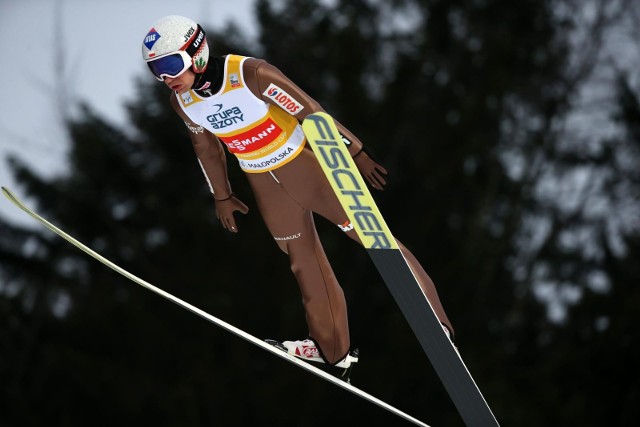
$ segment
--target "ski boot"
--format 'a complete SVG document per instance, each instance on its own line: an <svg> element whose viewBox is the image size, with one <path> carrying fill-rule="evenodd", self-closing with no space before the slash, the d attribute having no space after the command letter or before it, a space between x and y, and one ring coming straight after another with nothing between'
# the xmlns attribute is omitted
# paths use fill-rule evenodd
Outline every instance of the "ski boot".
<svg viewBox="0 0 640 427"><path fill-rule="evenodd" d="M313 340L309 339L293 341L286 341L282 342L274 340L266 339L267 343L287 353L310 363L322 370L350 384L351 372L354 364L358 362L358 357L359 353L358 349L351 350L343 359L333 364L328 364L322 357L318 348Z"/></svg>

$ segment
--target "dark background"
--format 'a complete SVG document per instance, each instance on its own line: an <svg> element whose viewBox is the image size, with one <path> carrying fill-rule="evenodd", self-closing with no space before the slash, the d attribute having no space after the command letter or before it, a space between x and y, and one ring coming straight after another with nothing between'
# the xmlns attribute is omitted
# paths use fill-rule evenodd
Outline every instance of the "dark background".
<svg viewBox="0 0 640 427"><path fill-rule="evenodd" d="M506 426L634 426L640 418L640 387L636 370L640 338L635 322L640 304L640 237L637 206L640 199L640 95L632 86L633 75L619 71L610 115L619 128L618 136L589 140L574 137L566 123L579 90L597 66L603 33L625 10L597 9L583 40L573 38L582 2L567 0L425 0L317 2L288 0L276 7L257 1L258 43L248 43L237 27L208 35L216 54L236 53L261 57L273 63L361 138L390 172L388 190L374 195L394 234L414 252L434 280L455 328L461 354L500 423ZM21 228L0 219L0 426L154 425L159 426L263 425L274 426L398 426L410 424L255 347L128 281L48 232ZM238 220L240 234L225 233L215 219L214 206L183 125L168 105L169 90L147 74L138 78L139 96L127 106L132 129L118 129L85 105L82 114L67 123L71 138L69 174L44 179L15 157L9 163L20 186L14 190L51 221L132 273L259 338L300 339L307 334L300 299L286 256L280 252L263 225L243 174L230 156L229 169L234 190L252 211ZM318 229L349 303L353 344L360 348L362 358L352 377L354 384L433 426L462 426L458 414L366 253L329 224L318 218Z"/></svg>

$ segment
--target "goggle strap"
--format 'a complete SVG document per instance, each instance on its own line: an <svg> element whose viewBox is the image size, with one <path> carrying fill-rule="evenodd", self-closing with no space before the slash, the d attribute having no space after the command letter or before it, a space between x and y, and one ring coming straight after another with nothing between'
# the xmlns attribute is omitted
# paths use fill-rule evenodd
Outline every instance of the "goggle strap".
<svg viewBox="0 0 640 427"><path fill-rule="evenodd" d="M202 27L198 23L196 32L192 35L191 39L187 42L188 44L185 50L189 55L192 58L205 41L206 36L204 31ZM201 37L201 41L197 47L193 43ZM202 33L202 36L199 34Z"/></svg>

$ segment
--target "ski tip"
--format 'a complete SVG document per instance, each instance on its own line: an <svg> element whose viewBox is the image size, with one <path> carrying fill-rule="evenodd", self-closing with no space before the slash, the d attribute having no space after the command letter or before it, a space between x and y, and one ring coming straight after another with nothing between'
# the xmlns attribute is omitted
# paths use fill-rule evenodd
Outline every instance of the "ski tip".
<svg viewBox="0 0 640 427"><path fill-rule="evenodd" d="M1 189L2 192L4 196L8 199L12 201L16 200L16 199L15 195L11 192L11 190L6 187L2 186Z"/></svg>
<svg viewBox="0 0 640 427"><path fill-rule="evenodd" d="M9 201L20 208L24 210L24 206L22 202L6 187L2 186L3 187L0 187L3 194Z"/></svg>

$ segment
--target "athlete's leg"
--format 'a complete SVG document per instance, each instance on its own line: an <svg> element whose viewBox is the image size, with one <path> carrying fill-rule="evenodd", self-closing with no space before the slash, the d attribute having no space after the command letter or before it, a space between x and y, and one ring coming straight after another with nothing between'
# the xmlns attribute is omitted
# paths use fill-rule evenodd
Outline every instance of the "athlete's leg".
<svg viewBox="0 0 640 427"><path fill-rule="evenodd" d="M315 158L311 159L307 154L305 158L305 175L304 186L314 188L313 192L306 191L301 185L294 185L287 187L306 208L317 213L337 225L343 225L349 220L346 214ZM396 239L398 245L439 320L454 334L454 330L448 318L440 300L434 284L432 280L412 253L400 242ZM289 168L284 167L282 171L279 170L278 175L286 179L288 178L287 174L296 172ZM344 232L352 239L362 244L354 229Z"/></svg>
<svg viewBox="0 0 640 427"><path fill-rule="evenodd" d="M310 336L318 345L322 355L328 363L336 363L347 355L350 344L346 303L343 292L337 281L315 230L312 213L299 205L270 174L250 174L249 180L254 191L261 214L268 228L281 250L289 255L290 265L300 289Z"/></svg>
<svg viewBox="0 0 640 427"><path fill-rule="evenodd" d="M432 280L415 257L401 242L396 239L396 241L407 262L421 287L440 322L446 326L453 337L455 333L454 329L443 307L434 284Z"/></svg>

